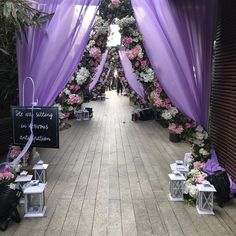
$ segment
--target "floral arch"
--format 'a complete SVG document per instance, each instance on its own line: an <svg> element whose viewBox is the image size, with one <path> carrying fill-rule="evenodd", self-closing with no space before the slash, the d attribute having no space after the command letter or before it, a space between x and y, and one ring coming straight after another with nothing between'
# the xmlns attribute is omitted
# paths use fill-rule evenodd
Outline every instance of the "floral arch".
<svg viewBox="0 0 236 236"><path fill-rule="evenodd" d="M121 44L125 47L126 53L133 67L134 72L137 76L145 91L146 97L145 101L141 99L134 92L129 91L130 96L134 97L140 105L147 104L151 104L157 113L167 124L170 131L180 135L183 139L187 140L191 143L192 151L192 162L185 191L187 199L191 202L196 198L196 184L202 181L206 175L203 170L205 164L211 155L211 146L207 133L202 127L192 120L181 113L171 102L158 80L158 75L155 74L145 51L143 43L145 39L139 31L134 18L132 7L130 1L122 0L102 0L91 35L83 56L77 70L65 88L60 94L57 100L57 104L67 117L83 102L83 95L87 93L89 83L96 73L96 70L100 63L103 55L107 48L107 39L110 33L109 27L114 21L119 25L121 36ZM99 93L109 82L109 75L117 67L123 73L122 67L120 65L117 49L113 47L109 49L108 57L98 83L94 90L95 93Z"/></svg>

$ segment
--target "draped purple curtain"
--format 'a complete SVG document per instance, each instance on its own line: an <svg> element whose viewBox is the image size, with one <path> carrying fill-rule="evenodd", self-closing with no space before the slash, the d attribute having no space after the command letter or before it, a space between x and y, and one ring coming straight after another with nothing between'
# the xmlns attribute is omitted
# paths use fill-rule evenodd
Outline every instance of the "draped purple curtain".
<svg viewBox="0 0 236 236"><path fill-rule="evenodd" d="M139 82L138 83L137 77L133 70L132 65L130 61L126 55L125 48L123 47L119 47L119 54L121 62L122 65L124 70L125 76L131 88L142 98L146 97L145 96L145 93L143 88Z"/></svg>
<svg viewBox="0 0 236 236"><path fill-rule="evenodd" d="M108 52L108 51L107 49L103 55L102 54L102 59L98 67L97 66L97 70L92 82L90 83L89 87L89 91L90 91L94 88L98 81L102 72L107 58Z"/></svg>
<svg viewBox="0 0 236 236"><path fill-rule="evenodd" d="M50 106L69 80L76 69L82 56L89 37L100 0L40 0L41 5L35 6L42 11L50 13L55 12L53 17L42 29L38 28L29 28L27 31L27 40L23 36L22 41L18 41L17 46L18 71L20 104L22 105L23 94L22 93L23 82L26 77L32 77L35 84L35 98L38 99L38 105L43 106ZM31 84L26 81L25 104L23 105L31 105L32 89Z"/></svg>
<svg viewBox="0 0 236 236"><path fill-rule="evenodd" d="M140 31L145 37L144 45L149 58L155 72L164 89L174 105L186 115L205 127L207 127L208 119L208 114L212 61L212 52L216 17L217 1L215 0L153 0L132 0L132 4Z"/></svg>

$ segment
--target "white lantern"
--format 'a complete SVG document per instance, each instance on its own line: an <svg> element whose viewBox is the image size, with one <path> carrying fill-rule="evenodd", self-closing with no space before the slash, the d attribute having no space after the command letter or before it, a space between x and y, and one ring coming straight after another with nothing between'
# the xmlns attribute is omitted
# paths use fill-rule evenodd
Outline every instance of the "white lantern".
<svg viewBox="0 0 236 236"><path fill-rule="evenodd" d="M15 181L15 182L18 186L21 191L22 189L22 193L24 191L24 187L27 186L28 183L32 180L33 176L34 175L27 175L27 171L25 176L25 174L22 174L18 175ZM20 200L20 204L24 204L24 196L23 194Z"/></svg>
<svg viewBox="0 0 236 236"><path fill-rule="evenodd" d="M33 176L34 175L29 175L25 174L27 175L20 175L22 174L18 175L16 179L15 178L15 183L17 183L20 189L23 191L24 185L28 183L32 180Z"/></svg>
<svg viewBox="0 0 236 236"><path fill-rule="evenodd" d="M173 201L183 201L184 181L185 183L186 178L179 172L175 171L174 173L168 175L169 177L169 195L168 195L170 200Z"/></svg>
<svg viewBox="0 0 236 236"><path fill-rule="evenodd" d="M83 111L83 120L89 120L89 111L85 109Z"/></svg>
<svg viewBox="0 0 236 236"><path fill-rule="evenodd" d="M197 202L196 207L199 214L209 214L214 215L213 208L214 192L216 192L216 188L207 181L203 181L205 182L202 184L197 184L198 194L197 198Z"/></svg>
<svg viewBox="0 0 236 236"><path fill-rule="evenodd" d="M192 161L193 160L192 155L191 153L185 153L184 158L184 167L185 165L188 169L189 167L189 165Z"/></svg>
<svg viewBox="0 0 236 236"><path fill-rule="evenodd" d="M74 113L77 121L79 121L83 120L83 110L77 110L79 111L75 111Z"/></svg>
<svg viewBox="0 0 236 236"><path fill-rule="evenodd" d="M170 164L170 168L173 174L175 171L179 172L184 175L185 179L187 177L188 171L188 167L186 167L183 163L183 161L177 160L175 161L177 162Z"/></svg>
<svg viewBox="0 0 236 236"><path fill-rule="evenodd" d="M40 183L47 183L47 171L46 173L48 166L48 164L44 164L43 161L39 161L38 163L34 165L33 169L34 173L34 178L35 180L39 180Z"/></svg>
<svg viewBox="0 0 236 236"><path fill-rule="evenodd" d="M45 188L46 184L40 183L36 183L36 185L34 186L30 186L26 188L25 188L24 192L25 202L25 213L24 217L43 217L45 213L46 209L45 202Z"/></svg>

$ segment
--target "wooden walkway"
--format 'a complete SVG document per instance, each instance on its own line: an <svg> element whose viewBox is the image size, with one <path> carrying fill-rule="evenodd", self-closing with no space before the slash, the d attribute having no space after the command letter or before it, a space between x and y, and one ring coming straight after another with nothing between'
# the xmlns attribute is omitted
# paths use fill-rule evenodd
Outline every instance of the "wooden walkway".
<svg viewBox="0 0 236 236"><path fill-rule="evenodd" d="M76 235L83 236L91 235L96 236L118 236L181 235L191 236L200 235L208 236L213 235L236 235L236 200L232 201L223 208L215 207L216 216L200 216L194 207L190 207L180 202L174 203L167 200L169 164L176 159L183 159L184 153L189 151L189 145L185 143L173 144L168 141L168 131L159 126L155 121L137 122L131 122L131 112L133 108L129 104L127 97L117 96L115 92L109 92L106 101L97 101L86 105L94 108L94 116L93 120L83 122L73 121L70 129L61 132L60 149L45 149L40 151L42 159L49 164L48 177L48 183L46 191L47 205L46 217L38 219L27 219L23 218L20 224L12 223L6 232L0 235L29 236L39 236L43 235L52 236L72 236Z"/></svg>

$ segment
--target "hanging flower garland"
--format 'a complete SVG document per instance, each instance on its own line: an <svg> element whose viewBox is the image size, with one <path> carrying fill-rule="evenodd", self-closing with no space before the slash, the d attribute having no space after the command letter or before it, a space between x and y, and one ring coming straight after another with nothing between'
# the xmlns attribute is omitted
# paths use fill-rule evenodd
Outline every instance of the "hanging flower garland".
<svg viewBox="0 0 236 236"><path fill-rule="evenodd" d="M100 63L102 58L102 53L104 53L106 49L106 43L109 32L109 23L104 20L99 16L97 16L96 19L91 36L85 50L84 54L76 72L73 75L71 79L67 84L63 91L61 92L56 100L55 106L59 107L59 111L63 113L65 119L73 117L74 111L79 109L84 100L83 99L84 93L86 93L88 85L91 79L95 75L97 67Z"/></svg>

